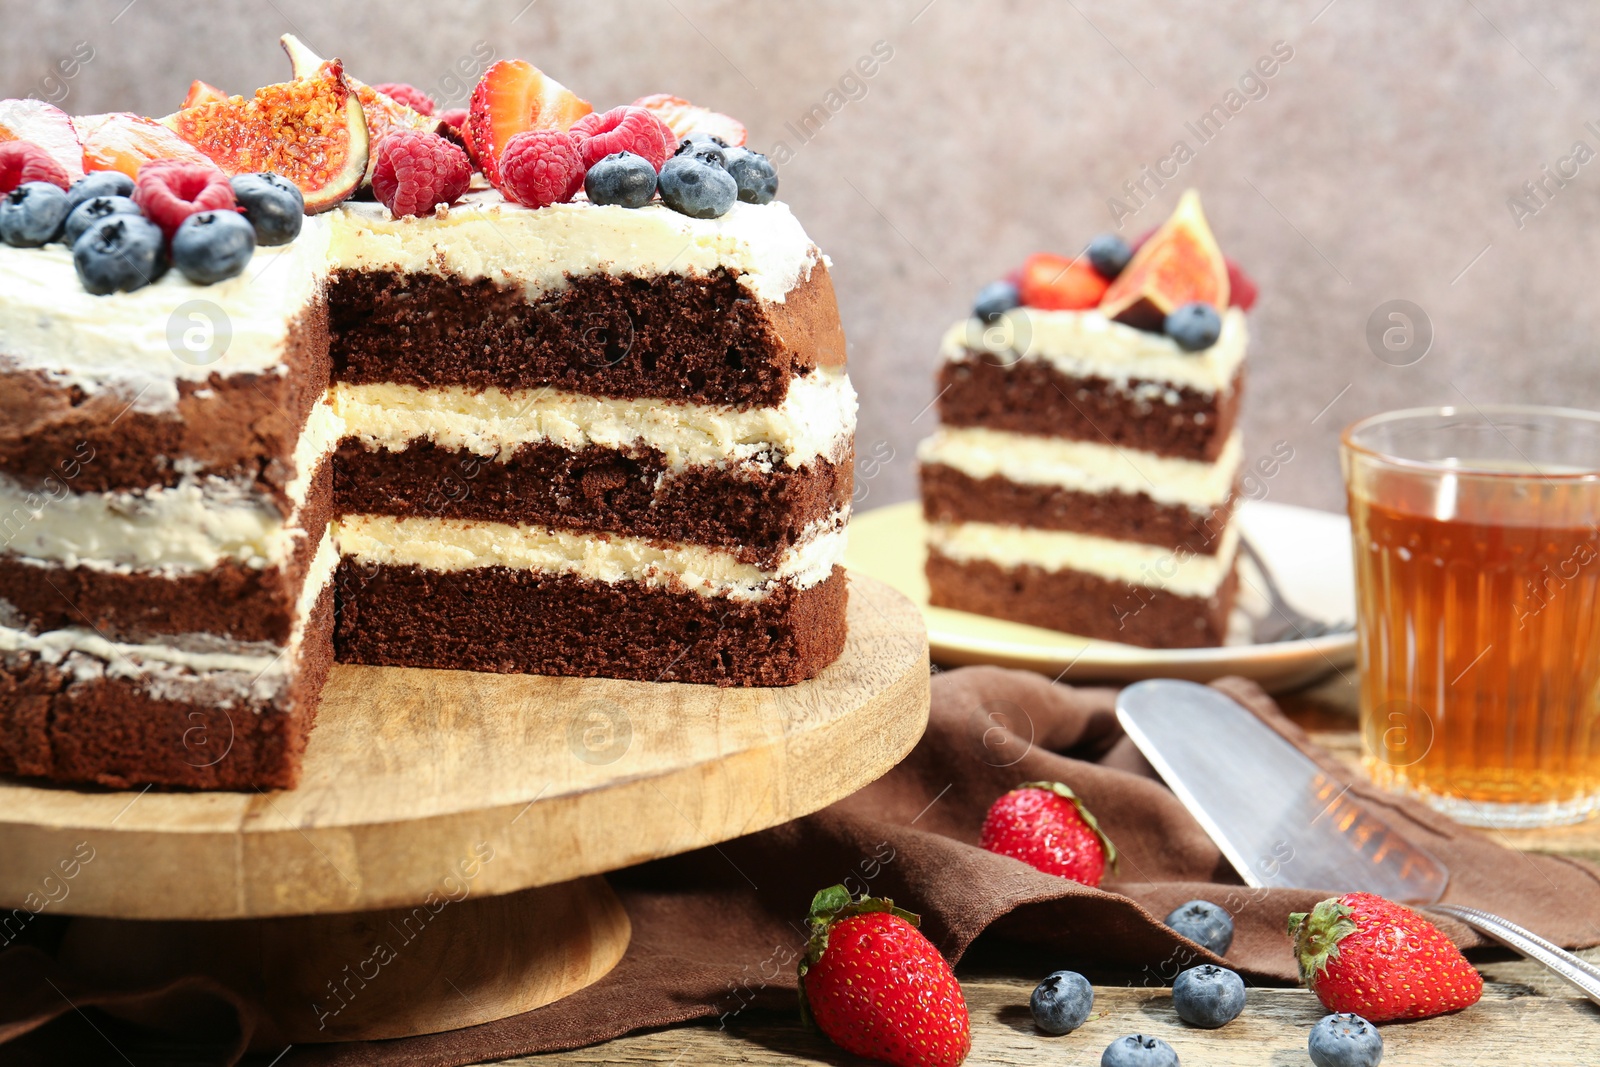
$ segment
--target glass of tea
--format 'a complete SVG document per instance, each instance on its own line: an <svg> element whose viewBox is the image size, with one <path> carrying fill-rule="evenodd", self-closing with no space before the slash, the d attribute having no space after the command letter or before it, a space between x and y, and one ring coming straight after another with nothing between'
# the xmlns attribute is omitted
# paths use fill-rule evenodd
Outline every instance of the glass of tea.
<svg viewBox="0 0 1600 1067"><path fill-rule="evenodd" d="M1359 421L1343 433L1341 455L1352 527L1358 603L1361 731L1365 766L1379 784L1414 795L1466 824L1500 827L1538 826L1580 821L1600 810L1600 413L1556 408L1502 405L1396 411Z"/></svg>

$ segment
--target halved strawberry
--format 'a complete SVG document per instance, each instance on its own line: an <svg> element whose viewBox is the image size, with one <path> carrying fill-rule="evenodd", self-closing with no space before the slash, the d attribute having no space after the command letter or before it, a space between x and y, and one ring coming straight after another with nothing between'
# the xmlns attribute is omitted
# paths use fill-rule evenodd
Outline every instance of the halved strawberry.
<svg viewBox="0 0 1600 1067"><path fill-rule="evenodd" d="M196 79L192 82L180 108L188 108L203 104L225 102L230 95L219 88L201 80Z"/></svg>
<svg viewBox="0 0 1600 1067"><path fill-rule="evenodd" d="M1233 260L1225 258L1229 281L1230 305L1247 312L1253 307L1258 295L1258 287L1254 280Z"/></svg>
<svg viewBox="0 0 1600 1067"><path fill-rule="evenodd" d="M1028 258L1023 265L1019 287L1021 299L1024 305L1047 310L1081 310L1096 307L1108 288L1109 282L1094 269L1087 257L1073 259L1049 253L1036 253Z"/></svg>
<svg viewBox="0 0 1600 1067"><path fill-rule="evenodd" d="M209 163L210 159L166 126L153 120L129 112L74 117L74 125L82 141L82 157L87 171L114 170L136 179L143 164L155 160L168 159L194 163Z"/></svg>
<svg viewBox="0 0 1600 1067"><path fill-rule="evenodd" d="M474 90L471 100L466 135L472 147L472 154L485 176L497 187L500 183L500 158L511 138L528 130L553 130L565 132L578 120L593 111L592 106L531 64L521 60L501 60L487 70Z"/></svg>
<svg viewBox="0 0 1600 1067"><path fill-rule="evenodd" d="M0 140L18 140L31 142L45 151L66 173L70 183L84 176L84 162L81 144L70 117L58 108L39 100L27 98L0 99Z"/></svg>
<svg viewBox="0 0 1600 1067"><path fill-rule="evenodd" d="M635 100L632 106L641 107L651 111L668 126L679 141L693 133L701 133L720 138L729 146L745 145L748 134L745 126L731 117L691 103L685 99L667 94L652 94Z"/></svg>

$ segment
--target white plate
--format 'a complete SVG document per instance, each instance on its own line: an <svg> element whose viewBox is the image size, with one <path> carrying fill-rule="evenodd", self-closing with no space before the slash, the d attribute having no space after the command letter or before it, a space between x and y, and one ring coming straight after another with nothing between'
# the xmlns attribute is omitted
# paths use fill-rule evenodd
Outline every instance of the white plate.
<svg viewBox="0 0 1600 1067"><path fill-rule="evenodd" d="M1167 650L1149 649L1097 640L929 605L924 566L926 554L920 504L916 501L879 508L855 517L850 526L847 567L889 583L918 605L927 622L933 660L944 665L992 664L1033 670L1070 681L1130 681L1159 676L1204 681L1227 675L1243 675L1274 691L1293 688L1335 671L1347 672L1355 662L1354 632L1268 644L1248 644L1246 614L1265 614L1267 600L1255 569L1241 556L1239 608L1233 638L1222 647ZM1245 502L1237 513L1242 530L1267 563L1287 600L1304 614L1328 623L1355 620L1353 573L1348 519L1342 515L1267 502Z"/></svg>

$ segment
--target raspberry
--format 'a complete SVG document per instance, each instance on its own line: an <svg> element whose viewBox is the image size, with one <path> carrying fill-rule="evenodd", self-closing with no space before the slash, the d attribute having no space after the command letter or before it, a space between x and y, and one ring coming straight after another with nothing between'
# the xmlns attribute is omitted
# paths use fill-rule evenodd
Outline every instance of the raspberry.
<svg viewBox="0 0 1600 1067"><path fill-rule="evenodd" d="M31 142L21 141L0 141L0 194L7 193L26 182L45 181L67 191L71 183L64 169L44 150Z"/></svg>
<svg viewBox="0 0 1600 1067"><path fill-rule="evenodd" d="M454 108L442 112L438 116L441 122L459 131L465 131L470 113L467 108Z"/></svg>
<svg viewBox="0 0 1600 1067"><path fill-rule="evenodd" d="M373 86L376 91L385 95L398 102L408 106L420 114L430 116L434 115L436 108L434 100L425 92L407 83L386 83Z"/></svg>
<svg viewBox="0 0 1600 1067"><path fill-rule="evenodd" d="M568 202L582 186L586 172L577 138L566 132L550 130L536 130L519 133L510 139L500 160L501 181L497 187L507 198L525 206L537 208L560 202Z"/></svg>
<svg viewBox="0 0 1600 1067"><path fill-rule="evenodd" d="M454 202L466 192L470 184L472 169L466 154L459 146L439 135L410 130L395 130L384 137L378 147L372 181L373 194L396 216L417 216L431 213L437 204Z"/></svg>
<svg viewBox="0 0 1600 1067"><path fill-rule="evenodd" d="M602 113L591 113L574 123L569 131L578 138L585 169L610 154L626 151L642 156L658 171L677 146L677 141L669 129L653 113L641 107L621 106Z"/></svg>
<svg viewBox="0 0 1600 1067"><path fill-rule="evenodd" d="M132 198L150 220L159 226L168 240L190 215L209 210L237 210L237 202L228 178L217 167L174 160L154 160L140 168Z"/></svg>

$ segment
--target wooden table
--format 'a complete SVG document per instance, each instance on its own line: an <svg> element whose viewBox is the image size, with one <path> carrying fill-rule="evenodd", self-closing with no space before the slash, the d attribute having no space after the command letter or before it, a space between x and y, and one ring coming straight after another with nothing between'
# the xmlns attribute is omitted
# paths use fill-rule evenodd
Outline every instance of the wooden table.
<svg viewBox="0 0 1600 1067"><path fill-rule="evenodd" d="M1035 982L1052 964L1023 949L980 942L958 970L972 1018L974 1046L967 1065L1097 1065L1103 1047L1122 1034L1141 1032L1160 1036L1176 1048L1185 1067L1294 1067L1308 1064L1306 1033L1326 1010L1304 989L1260 988L1250 990L1245 1014L1223 1030L1208 1032L1183 1027L1171 1012L1169 990L1110 985L1097 986L1094 1018L1074 1035L1053 1038L1034 1031L1027 1006ZM1385 1065L1600 1067L1600 1009L1535 964L1509 957L1479 966L1488 981L1482 1002L1463 1015L1384 1027ZM647 1032L586 1049L501 1061L526 1067L577 1067L581 1065L782 1065L862 1063L801 1027L797 1013L751 1011L720 1032L714 1022ZM1309 689L1280 698L1281 706L1320 743L1344 757L1359 774L1353 672L1349 683L1336 676ZM1600 820L1579 826L1535 831L1484 831L1515 847L1600 859ZM1600 948L1580 954L1600 963Z"/></svg>

